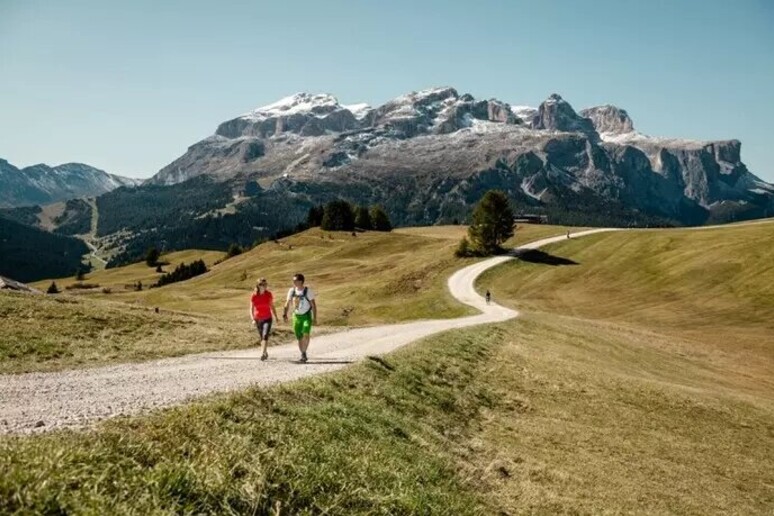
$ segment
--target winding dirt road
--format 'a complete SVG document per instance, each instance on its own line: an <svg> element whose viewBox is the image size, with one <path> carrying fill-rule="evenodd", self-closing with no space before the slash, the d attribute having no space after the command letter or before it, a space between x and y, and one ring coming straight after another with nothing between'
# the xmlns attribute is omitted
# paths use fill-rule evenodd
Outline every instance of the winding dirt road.
<svg viewBox="0 0 774 516"><path fill-rule="evenodd" d="M476 279L482 272L513 258L508 256L500 256L471 265L456 272L448 279L448 288L456 299L479 310L480 314L456 319L426 320L356 329L314 337L309 351L311 360L306 364L297 364L298 351L295 343L271 347L269 361L261 362L259 349L204 353L152 361L53 373L32 373L17 375L0 375L0 434L40 432L65 427L81 427L98 420L118 415L138 414L146 410L178 404L208 394L241 389L251 386L265 386L294 380L339 369L368 356L386 353L423 337L451 329L507 320L518 316L518 312L495 304L487 305L473 288ZM566 235L544 239L522 246L516 250L533 249L564 240ZM611 230L596 229L572 234L573 238Z"/></svg>

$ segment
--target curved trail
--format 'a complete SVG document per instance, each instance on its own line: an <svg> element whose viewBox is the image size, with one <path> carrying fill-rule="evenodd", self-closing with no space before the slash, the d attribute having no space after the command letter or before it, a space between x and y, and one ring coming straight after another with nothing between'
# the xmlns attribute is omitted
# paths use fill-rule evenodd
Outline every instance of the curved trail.
<svg viewBox="0 0 774 516"><path fill-rule="evenodd" d="M448 280L449 290L456 299L479 310L480 314L456 319L424 320L407 323L355 329L314 337L310 349L310 361L303 365L295 362L298 356L297 344L293 343L270 348L271 358L265 362L259 361L260 350L256 348L223 352L209 352L159 360L53 373L32 373L17 375L0 375L0 433L27 433L65 427L78 427L113 416L135 414L151 409L179 404L196 397L254 386L265 386L294 380L342 368L369 355L382 354L429 335L452 329L507 320L518 316L518 312L493 303L488 306L475 290L474 283L480 273L513 258L507 255L488 259L457 271ZM530 249L565 240L566 235L541 240L522 246L516 250ZM573 234L572 238L612 230L596 229Z"/></svg>

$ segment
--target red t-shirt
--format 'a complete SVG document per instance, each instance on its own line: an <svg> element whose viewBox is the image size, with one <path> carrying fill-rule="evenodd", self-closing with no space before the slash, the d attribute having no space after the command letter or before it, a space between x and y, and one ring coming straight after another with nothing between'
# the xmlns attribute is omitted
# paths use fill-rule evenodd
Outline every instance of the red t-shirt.
<svg viewBox="0 0 774 516"><path fill-rule="evenodd" d="M273 296L270 291L266 291L262 294L254 293L252 294L251 301L253 309L253 318L263 320L272 318L271 308L273 301Z"/></svg>

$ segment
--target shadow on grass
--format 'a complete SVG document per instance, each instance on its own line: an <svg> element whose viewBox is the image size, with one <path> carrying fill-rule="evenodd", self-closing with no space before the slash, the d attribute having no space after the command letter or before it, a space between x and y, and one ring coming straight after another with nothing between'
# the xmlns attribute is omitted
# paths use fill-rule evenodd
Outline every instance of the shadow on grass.
<svg viewBox="0 0 774 516"><path fill-rule="evenodd" d="M552 255L540 250L516 250L511 253L511 255L520 260L525 262L542 264L554 266L565 265L578 265L578 263L570 259Z"/></svg>

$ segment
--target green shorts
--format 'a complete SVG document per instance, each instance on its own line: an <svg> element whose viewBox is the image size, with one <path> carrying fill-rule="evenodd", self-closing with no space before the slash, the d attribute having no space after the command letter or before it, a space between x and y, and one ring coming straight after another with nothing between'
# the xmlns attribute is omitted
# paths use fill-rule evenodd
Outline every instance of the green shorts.
<svg viewBox="0 0 774 516"><path fill-rule="evenodd" d="M301 339L305 335L310 335L312 326L312 316L311 311L304 314L293 314L293 329L297 339Z"/></svg>

